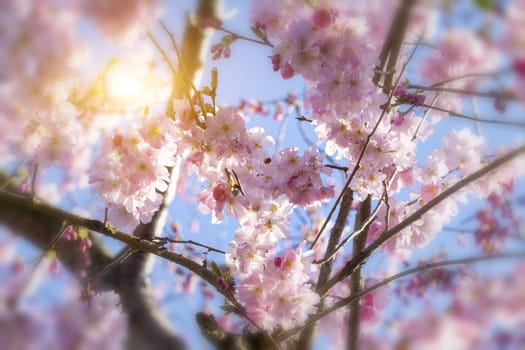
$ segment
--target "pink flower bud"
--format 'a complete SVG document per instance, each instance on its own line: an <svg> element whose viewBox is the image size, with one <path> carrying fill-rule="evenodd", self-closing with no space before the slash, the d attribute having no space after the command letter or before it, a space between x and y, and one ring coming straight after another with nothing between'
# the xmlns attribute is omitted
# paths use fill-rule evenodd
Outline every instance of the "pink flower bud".
<svg viewBox="0 0 525 350"><path fill-rule="evenodd" d="M283 79L289 79L293 77L294 75L294 70L292 66L288 63L287 63L282 67L281 71L281 75Z"/></svg>

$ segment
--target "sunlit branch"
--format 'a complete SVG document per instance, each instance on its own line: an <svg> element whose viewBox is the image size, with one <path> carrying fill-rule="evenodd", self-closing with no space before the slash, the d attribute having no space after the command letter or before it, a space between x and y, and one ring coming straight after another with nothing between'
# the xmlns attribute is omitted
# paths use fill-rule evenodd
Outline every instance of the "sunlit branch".
<svg viewBox="0 0 525 350"><path fill-rule="evenodd" d="M199 92L194 83L190 78L185 67L181 52L178 45L174 35L164 23L164 22L160 21L161 26L168 36L173 47L175 51L179 65L179 74L181 77L183 82L191 87L195 95L199 100L200 105L202 110L204 110L203 108L204 102Z"/></svg>
<svg viewBox="0 0 525 350"><path fill-rule="evenodd" d="M150 32L147 32L148 36L152 42L153 42L157 49L161 54L164 60L168 65L175 79L182 82L185 80L178 75L180 75L167 55L165 51ZM203 128L204 126L197 116L197 112L195 110L191 96L191 95L187 89L182 89L184 94L187 99L196 123L198 125ZM172 103L172 101L169 102Z"/></svg>

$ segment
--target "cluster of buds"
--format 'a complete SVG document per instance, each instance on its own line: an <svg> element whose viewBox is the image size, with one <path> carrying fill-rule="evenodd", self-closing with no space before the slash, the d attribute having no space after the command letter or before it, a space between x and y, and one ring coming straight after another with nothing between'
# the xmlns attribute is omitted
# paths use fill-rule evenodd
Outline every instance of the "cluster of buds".
<svg viewBox="0 0 525 350"><path fill-rule="evenodd" d="M406 87L402 85L397 85L395 92L394 90L394 95L397 99L399 103L406 103L414 105L421 105L425 104L426 96L416 93L412 93L407 91Z"/></svg>

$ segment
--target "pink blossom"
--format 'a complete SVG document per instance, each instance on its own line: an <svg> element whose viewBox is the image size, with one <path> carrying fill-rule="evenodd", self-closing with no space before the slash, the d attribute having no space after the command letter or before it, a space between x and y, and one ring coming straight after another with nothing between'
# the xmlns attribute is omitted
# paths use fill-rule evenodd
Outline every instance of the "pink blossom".
<svg viewBox="0 0 525 350"><path fill-rule="evenodd" d="M93 18L95 22L105 34L114 39L125 40L134 40L141 32L152 26L162 13L161 2L157 0L149 0L145 1L137 0L128 0L124 3L102 0L81 0L82 12Z"/></svg>
<svg viewBox="0 0 525 350"><path fill-rule="evenodd" d="M110 205L110 219L115 220L120 224L127 223L125 227L132 227L140 222L149 222L162 201L162 196L156 191L165 191L167 187L168 175L167 167L174 165L175 148L174 140L165 135L169 135L170 121L162 115L154 117L158 122L151 124L146 123L143 127L133 126L123 133L118 133L111 138L106 138L103 143L101 154L94 162L90 178L90 183L95 184L94 190L98 191ZM166 133L162 137L157 131L161 126ZM133 219L130 223L130 215Z"/></svg>

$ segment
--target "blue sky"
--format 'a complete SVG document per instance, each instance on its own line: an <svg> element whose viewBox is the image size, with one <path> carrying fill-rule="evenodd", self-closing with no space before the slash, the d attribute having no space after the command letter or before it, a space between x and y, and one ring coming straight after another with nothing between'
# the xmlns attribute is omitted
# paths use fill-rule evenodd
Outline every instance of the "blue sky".
<svg viewBox="0 0 525 350"><path fill-rule="evenodd" d="M280 77L280 73L273 72L270 60L271 48L240 41L232 45L232 58L215 61L208 60L204 76L204 85L208 82L210 68L216 66L219 70L218 104L238 104L241 98L257 98L264 101L284 98L290 90L300 94L305 89L302 80L299 76L284 82ZM199 213L197 207L177 199L170 213L171 219L180 221L183 226L188 225L190 220L197 219L200 223L200 234L184 233L184 238L201 241L224 248L232 237L237 224L234 219L227 219L220 225L210 225L210 217ZM201 309L204 304L202 299L191 295L174 295L166 302L165 309L180 331L187 335L192 348L204 349L208 347L207 343L198 336L193 314ZM235 16L225 21L224 27L244 35L250 36L249 1L225 1L226 12L236 11ZM166 23L180 39L185 22L184 13L194 7L194 1L182 0L180 1L168 1L164 19ZM514 128L482 126L482 131L491 150L509 140L523 140L523 132ZM456 119L450 119L442 123L443 127L429 140L425 148L427 153L436 146L446 132L452 128L472 127L472 123ZM423 251L417 251L414 255L418 257L443 248L454 249L453 254L465 254L458 245L446 243L445 235L455 234L444 231L430 247ZM297 121L289 115L286 138L282 146L305 146L297 131ZM63 285L65 277L61 276L46 284L38 297L48 302L57 300L61 297L56 293L57 285ZM268 117L255 117L250 121L250 125L260 125L266 128L275 139L279 127ZM472 200L469 204L461 206L466 214L459 215L450 226L462 226L464 221L481 202ZM173 279L158 269L151 279L155 285L163 285L169 291L172 287ZM495 114L490 102L481 101L479 106L483 116L490 117ZM21 248L30 260L39 253L24 244ZM97 36L88 25L84 30L96 40ZM379 259L370 261L370 270L381 263ZM511 106L509 115L517 115L519 110ZM219 42L222 34L218 32L211 43ZM155 32L160 39L164 35L158 26ZM157 259L156 265L163 268L166 263ZM179 312L180 308L193 310L193 313ZM118 50L105 53L108 57ZM210 253L210 259L217 257ZM217 307L214 311L218 315L219 311ZM168 41L161 40L165 45ZM292 225L297 225L295 220ZM312 127L307 125L311 131Z"/></svg>

